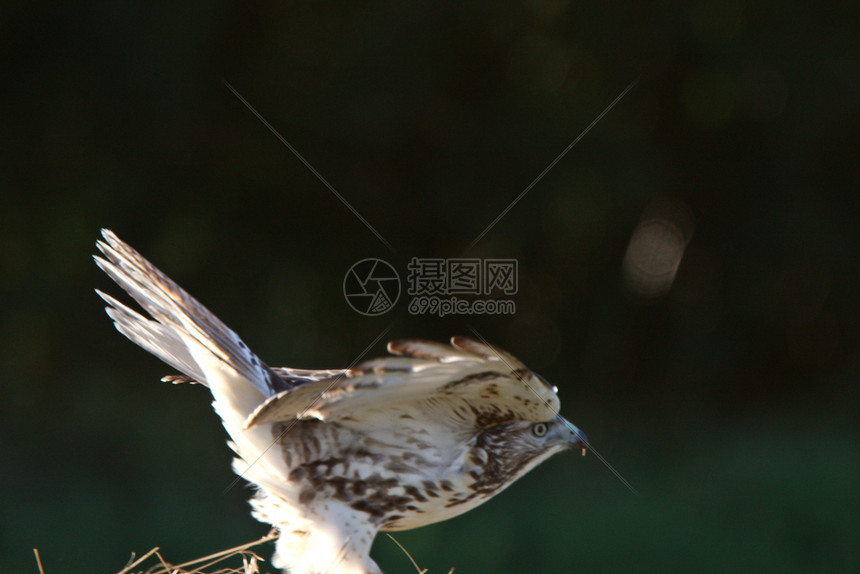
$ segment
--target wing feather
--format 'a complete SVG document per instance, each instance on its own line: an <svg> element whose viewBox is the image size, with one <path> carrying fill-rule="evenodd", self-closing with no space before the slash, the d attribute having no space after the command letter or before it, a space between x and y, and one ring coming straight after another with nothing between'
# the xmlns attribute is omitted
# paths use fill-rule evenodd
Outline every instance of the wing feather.
<svg viewBox="0 0 860 574"><path fill-rule="evenodd" d="M431 359L442 362L449 362L453 361L474 359L476 354L466 349L459 349L452 346L437 342L415 339L402 339L389 342L387 348L390 353L397 355L420 358Z"/></svg>
<svg viewBox="0 0 860 574"><path fill-rule="evenodd" d="M455 338L460 348L424 341L397 341L389 344L389 350L416 358L393 357L371 360L333 377L307 383L295 389L283 391L268 398L245 422L246 428L268 423L305 418L316 418L327 421L356 417L365 409L375 410L412 404L424 411L428 405L459 412L458 418L471 425L482 427L509 421L546 421L556 416L560 407L556 391L510 355L501 359L503 351L466 338Z"/></svg>

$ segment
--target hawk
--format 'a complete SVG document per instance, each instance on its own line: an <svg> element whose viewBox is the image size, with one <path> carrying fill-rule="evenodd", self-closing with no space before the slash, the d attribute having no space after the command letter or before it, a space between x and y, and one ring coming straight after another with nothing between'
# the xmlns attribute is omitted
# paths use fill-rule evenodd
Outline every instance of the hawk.
<svg viewBox="0 0 860 574"><path fill-rule="evenodd" d="M268 367L218 318L112 232L103 229L95 262L149 314L150 319L105 293L97 291L107 304L106 310L121 333L183 374L163 379L175 382L196 382L208 386L235 455L233 470L257 488L251 503L254 517L279 529L273 564L291 574L373 574L381 571L368 554L376 532L411 529L457 516L487 501L543 461L562 450L589 446L583 433L559 415L558 390L506 352L468 337L452 337L450 345L411 339L389 342L391 356L368 360L350 369L310 370Z"/></svg>

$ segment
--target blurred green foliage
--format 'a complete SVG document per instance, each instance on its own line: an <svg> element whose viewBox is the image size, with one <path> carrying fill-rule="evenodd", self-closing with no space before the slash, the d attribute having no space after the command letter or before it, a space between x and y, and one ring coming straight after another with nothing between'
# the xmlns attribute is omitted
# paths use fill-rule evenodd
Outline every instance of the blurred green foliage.
<svg viewBox="0 0 860 574"><path fill-rule="evenodd" d="M232 325L268 363L313 368L346 366L392 320L391 337L444 338L469 331L462 317L414 317L401 307L380 319L363 318L346 306L341 291L345 269L363 257L384 257L403 270L411 257L517 257L519 264L518 313L512 317L467 317L468 323L558 384L565 413L643 495L634 497L593 457L556 456L488 505L452 521L397 535L424 568L454 572L856 571L860 470L858 415L860 251L857 154L860 149L860 52L855 5L793 2L585 3L558 0L497 4L478 2L356 3L5 3L0 9L2 151L0 155L0 571L37 572L31 549L39 547L47 574L119 571L130 553L157 546L177 562L250 540L266 530L247 515L245 487L230 489L229 453L204 389L158 383L169 370L113 331L92 288L112 289L89 259L99 227L111 227ZM670 292L645 300L627 291L620 268L631 235L648 207L667 199L689 211L695 227ZM626 85L638 77L638 85L471 250L464 249ZM391 253L224 87L228 80L396 249ZM386 537L378 538L375 553L386 572L409 572L409 562Z"/></svg>

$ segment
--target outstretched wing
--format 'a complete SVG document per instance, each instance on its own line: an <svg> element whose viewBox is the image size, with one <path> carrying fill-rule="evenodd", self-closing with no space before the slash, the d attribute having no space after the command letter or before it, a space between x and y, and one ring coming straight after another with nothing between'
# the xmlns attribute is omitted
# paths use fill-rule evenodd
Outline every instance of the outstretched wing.
<svg viewBox="0 0 860 574"><path fill-rule="evenodd" d="M391 353L400 356L376 359L362 363L357 368L274 395L266 400L245 422L245 428L278 421L312 418L329 421L354 417L363 410L377 410L395 406L415 405L422 409L447 410L450 420L481 428L509 421L547 421L558 415L560 405L555 389L506 352L465 337L453 337L450 345L417 340L402 340L389 343L388 348Z"/></svg>

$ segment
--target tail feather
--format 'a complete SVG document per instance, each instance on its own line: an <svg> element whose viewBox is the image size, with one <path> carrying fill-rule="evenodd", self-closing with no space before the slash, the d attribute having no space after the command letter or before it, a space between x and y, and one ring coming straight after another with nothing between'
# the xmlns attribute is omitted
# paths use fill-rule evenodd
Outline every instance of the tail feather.
<svg viewBox="0 0 860 574"><path fill-rule="evenodd" d="M155 321L149 320L116 299L100 290L96 290L97 294L108 304L106 310L118 331L132 341L174 368L187 375L193 380L205 383L205 375L201 370L182 341L173 330Z"/></svg>
<svg viewBox="0 0 860 574"><path fill-rule="evenodd" d="M97 292L107 304L106 311L119 331L132 341L188 376L209 386L214 398L213 404L232 440L231 446L241 458L234 465L248 480L265 485L282 482L287 470L276 449L269 450L273 442L271 428L244 430L242 426L245 420L275 389L284 386L281 378L253 354L239 337L200 303L138 253L107 229L101 231L105 240L96 243L104 258L95 256L96 263L118 284L130 294L153 319L149 319L105 293Z"/></svg>
<svg viewBox="0 0 860 574"><path fill-rule="evenodd" d="M192 337L210 352L229 364L245 377L265 396L273 391L268 382L274 375L247 347L238 336L205 307L127 244L123 242L110 230L104 229L102 233L105 241L98 241L97 246L107 259L95 256L96 264L124 289L159 323L179 329Z"/></svg>

